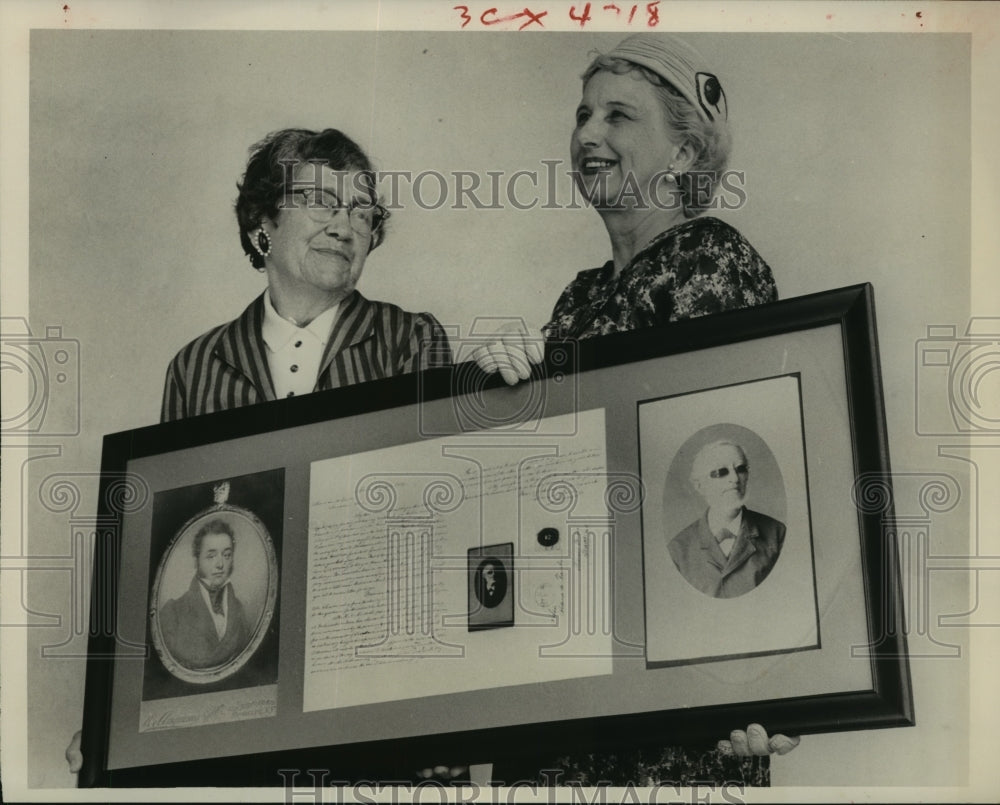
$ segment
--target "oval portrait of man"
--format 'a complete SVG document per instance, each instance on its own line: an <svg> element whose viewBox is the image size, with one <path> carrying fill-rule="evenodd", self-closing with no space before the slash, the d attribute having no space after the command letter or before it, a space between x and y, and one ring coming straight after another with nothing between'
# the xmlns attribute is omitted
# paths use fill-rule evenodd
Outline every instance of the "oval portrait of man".
<svg viewBox="0 0 1000 805"><path fill-rule="evenodd" d="M165 668L178 679L196 684L217 682L237 673L253 655L263 640L274 614L278 582L278 571L273 541L260 519L247 509L222 504L214 506L189 520L172 539L159 564L151 593L150 630L153 644Z"/></svg>
<svg viewBox="0 0 1000 805"><path fill-rule="evenodd" d="M482 606L488 609L498 606L506 597L508 585L507 574L503 562L497 557L486 557L478 566L475 572L474 583L474 588L477 599Z"/></svg>
<svg viewBox="0 0 1000 805"><path fill-rule="evenodd" d="M762 438L750 429L731 423L720 423L700 430L685 441L672 460L667 474L664 493L664 524L668 550L674 565L686 581L700 591L715 598L734 598L744 595L763 583L778 562L785 539L787 498L781 471L771 449Z"/></svg>

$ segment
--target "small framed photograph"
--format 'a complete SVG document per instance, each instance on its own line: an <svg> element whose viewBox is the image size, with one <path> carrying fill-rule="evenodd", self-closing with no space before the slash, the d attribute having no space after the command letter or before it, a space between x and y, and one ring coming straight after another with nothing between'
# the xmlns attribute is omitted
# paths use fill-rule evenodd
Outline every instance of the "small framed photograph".
<svg viewBox="0 0 1000 805"><path fill-rule="evenodd" d="M468 625L469 632L514 625L514 543L501 544L468 549L468 598L469 602Z"/></svg>

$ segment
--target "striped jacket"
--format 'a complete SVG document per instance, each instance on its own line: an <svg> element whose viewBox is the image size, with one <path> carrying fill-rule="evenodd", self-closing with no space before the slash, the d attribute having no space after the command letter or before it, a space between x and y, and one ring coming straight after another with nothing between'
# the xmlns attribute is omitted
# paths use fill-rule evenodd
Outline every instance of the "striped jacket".
<svg viewBox="0 0 1000 805"><path fill-rule="evenodd" d="M160 421L174 420L276 399L262 334L264 301L262 293L236 320L212 329L187 345L174 357L167 370ZM369 300L355 291L343 300L322 360L315 390L324 390L421 370L433 366L448 364L453 360L447 337L440 323L429 313L411 313L391 304Z"/></svg>

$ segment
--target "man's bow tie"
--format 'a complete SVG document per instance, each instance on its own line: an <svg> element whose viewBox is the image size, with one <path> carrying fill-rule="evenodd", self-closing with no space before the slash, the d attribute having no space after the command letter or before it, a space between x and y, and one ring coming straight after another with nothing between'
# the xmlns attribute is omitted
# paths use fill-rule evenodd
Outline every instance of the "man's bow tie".
<svg viewBox="0 0 1000 805"><path fill-rule="evenodd" d="M736 536L728 528L723 528L717 536L716 538L720 548L725 556L728 557L731 552L736 540Z"/></svg>

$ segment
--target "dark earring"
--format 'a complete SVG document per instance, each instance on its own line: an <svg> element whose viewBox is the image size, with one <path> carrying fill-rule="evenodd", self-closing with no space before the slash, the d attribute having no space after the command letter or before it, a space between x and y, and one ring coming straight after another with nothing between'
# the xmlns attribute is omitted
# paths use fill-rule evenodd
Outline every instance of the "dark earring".
<svg viewBox="0 0 1000 805"><path fill-rule="evenodd" d="M265 230L261 228L258 233L256 239L256 244L257 250L263 258L269 255L271 248L271 242L269 237Z"/></svg>

